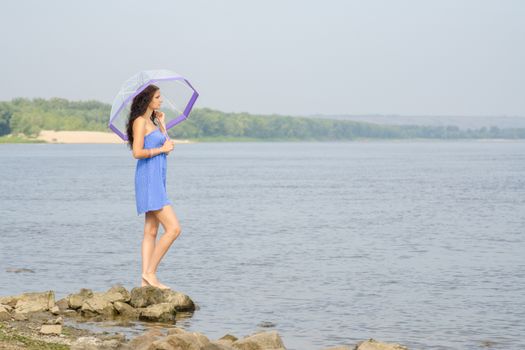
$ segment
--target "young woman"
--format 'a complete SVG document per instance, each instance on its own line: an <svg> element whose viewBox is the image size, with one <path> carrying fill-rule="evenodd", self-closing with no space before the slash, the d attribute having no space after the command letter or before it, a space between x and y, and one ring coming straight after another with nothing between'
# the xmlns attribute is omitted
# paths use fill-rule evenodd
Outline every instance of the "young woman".
<svg viewBox="0 0 525 350"><path fill-rule="evenodd" d="M166 177L167 163L166 156L174 147L173 141L167 139L164 135L164 113L159 111L162 101L160 90L157 86L151 84L133 99L127 125L128 146L132 149L133 157L138 159L135 174L135 190L136 206L138 215L145 213L144 237L142 243L142 286L151 285L163 289L169 289L169 287L161 283L156 276L157 268L161 260L173 242L181 234L181 228L166 192ZM157 237L159 222L163 227L165 232L157 243Z"/></svg>

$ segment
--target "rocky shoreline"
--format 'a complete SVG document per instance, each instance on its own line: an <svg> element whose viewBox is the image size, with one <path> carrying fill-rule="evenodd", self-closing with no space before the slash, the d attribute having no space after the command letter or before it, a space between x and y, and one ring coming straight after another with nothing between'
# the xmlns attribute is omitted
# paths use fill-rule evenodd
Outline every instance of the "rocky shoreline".
<svg viewBox="0 0 525 350"><path fill-rule="evenodd" d="M53 291L23 293L15 296L0 296L0 349L16 350L20 349L85 350L103 349L124 350L132 349L149 350L286 350L285 346L277 331L257 332L242 338L238 338L231 334L226 334L219 339L213 340L198 332L189 332L175 326L176 320L191 316L199 307L185 294L171 290L163 290L150 286L133 288L130 292L118 283L105 292L97 292L84 288L55 302L55 295ZM147 322L156 326L129 340L123 333L95 332L75 326L88 320L94 322L114 320L125 326L136 320ZM360 342L352 347L345 345L324 349L331 350L408 350L405 346L397 344L389 344L370 339Z"/></svg>

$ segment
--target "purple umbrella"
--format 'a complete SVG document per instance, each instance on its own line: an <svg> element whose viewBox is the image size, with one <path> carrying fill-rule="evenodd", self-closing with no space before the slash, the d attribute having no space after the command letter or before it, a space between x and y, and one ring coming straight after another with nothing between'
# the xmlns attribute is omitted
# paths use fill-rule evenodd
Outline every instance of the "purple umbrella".
<svg viewBox="0 0 525 350"><path fill-rule="evenodd" d="M138 73L131 77L123 84L113 102L108 126L112 130L124 140L128 141L126 130L126 125L130 111L131 104L134 97L144 90L148 85L153 84L160 88L163 99L163 106L160 110L165 113L165 129L167 130L188 118L192 108L199 94L193 87L188 80L178 74L168 70L147 70Z"/></svg>

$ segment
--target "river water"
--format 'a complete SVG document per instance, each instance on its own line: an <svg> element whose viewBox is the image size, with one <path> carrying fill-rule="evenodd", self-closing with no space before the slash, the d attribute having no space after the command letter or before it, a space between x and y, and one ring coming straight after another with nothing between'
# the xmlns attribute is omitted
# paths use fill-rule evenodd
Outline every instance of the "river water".
<svg viewBox="0 0 525 350"><path fill-rule="evenodd" d="M242 337L259 330L277 330L288 349L319 349L342 344L352 345L367 338L400 343L415 349L525 349L525 141L379 141L335 143L203 143L178 145L168 157L167 189L183 231L161 262L158 273L160 281L190 296L200 307L191 318L180 320L176 325L217 339L227 333ZM118 282L129 289L140 285L140 254L144 215L137 216L134 195L135 160L124 145L5 144L0 145L0 295L10 295L30 291L54 290L57 300L84 287L103 292ZM34 272L12 273L11 268L28 268ZM145 329L141 322L129 332Z"/></svg>

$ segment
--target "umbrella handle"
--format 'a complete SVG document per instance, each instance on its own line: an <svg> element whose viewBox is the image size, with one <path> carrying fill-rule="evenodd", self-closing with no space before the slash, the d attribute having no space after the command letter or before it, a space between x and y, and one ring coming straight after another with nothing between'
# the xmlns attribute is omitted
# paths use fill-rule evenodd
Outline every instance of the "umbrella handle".
<svg viewBox="0 0 525 350"><path fill-rule="evenodd" d="M163 131L162 131L165 136L167 140L170 140L170 138L165 127L165 125L162 121L161 124Z"/></svg>
<svg viewBox="0 0 525 350"><path fill-rule="evenodd" d="M167 132L164 122L159 119L158 119L161 125L161 129L162 129L161 131L165 136L167 140L170 140L170 138Z"/></svg>

